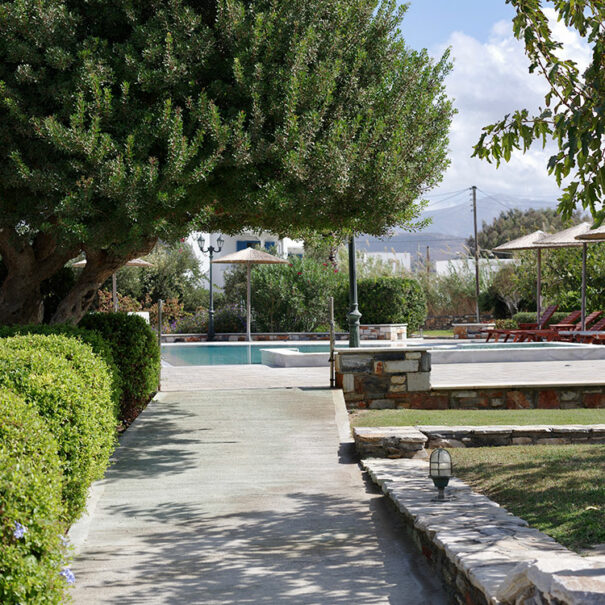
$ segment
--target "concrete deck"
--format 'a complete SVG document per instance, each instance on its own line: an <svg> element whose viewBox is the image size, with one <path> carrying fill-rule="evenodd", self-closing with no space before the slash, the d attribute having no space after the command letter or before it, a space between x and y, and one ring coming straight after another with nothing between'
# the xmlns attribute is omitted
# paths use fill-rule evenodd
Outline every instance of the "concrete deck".
<svg viewBox="0 0 605 605"><path fill-rule="evenodd" d="M434 573L405 537L400 520L373 486L364 484L360 470L352 457L344 402L336 392L313 389L240 390L162 393L124 434L114 463L96 489L96 504L91 505L91 516L75 526L71 533L79 549L73 567L77 579L73 595L76 604L262 604L373 605L382 603L446 605L446 598ZM215 367L204 380L218 380Z"/></svg>
<svg viewBox="0 0 605 605"><path fill-rule="evenodd" d="M431 374L431 384L434 389L487 388L550 386L599 386L605 384L605 360L518 362L495 363L433 364ZM308 387L329 387L329 368L314 367L302 368L276 368L257 364L253 365L197 366L163 366L161 390L166 392L175 391L233 389Z"/></svg>

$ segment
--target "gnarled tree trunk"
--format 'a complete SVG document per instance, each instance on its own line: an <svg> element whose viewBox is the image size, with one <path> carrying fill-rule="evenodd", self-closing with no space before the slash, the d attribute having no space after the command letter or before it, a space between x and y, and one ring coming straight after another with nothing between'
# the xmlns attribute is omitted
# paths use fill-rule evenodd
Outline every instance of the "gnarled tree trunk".
<svg viewBox="0 0 605 605"><path fill-rule="evenodd" d="M0 252L7 274L0 287L0 324L16 324L41 323L44 311L40 285L62 268L68 260L77 254L77 250L58 248L53 237L46 234L38 234L32 241L20 236L13 230L0 229Z"/></svg>
<svg viewBox="0 0 605 605"><path fill-rule="evenodd" d="M123 255L117 255L108 250L99 250L84 248L87 262L79 278L65 298L60 303L51 319L51 323L78 323L91 306L95 299L99 288L111 275L130 260L136 257L150 252L158 239L154 238L146 241L135 250Z"/></svg>

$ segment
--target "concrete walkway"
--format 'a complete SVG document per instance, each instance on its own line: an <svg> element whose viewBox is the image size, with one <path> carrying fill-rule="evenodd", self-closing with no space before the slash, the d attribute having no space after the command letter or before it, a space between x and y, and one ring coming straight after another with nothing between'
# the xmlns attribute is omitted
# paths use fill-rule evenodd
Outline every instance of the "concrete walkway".
<svg viewBox="0 0 605 605"><path fill-rule="evenodd" d="M77 579L73 595L76 604L261 604L374 605L384 603L414 605L441 605L447 602L437 578L404 535L398 518L374 487L365 483L351 453L344 404L333 391L314 389L244 390L164 393L150 405L123 437L115 462L97 488L90 518L82 520L71 533L79 551L73 566Z"/></svg>

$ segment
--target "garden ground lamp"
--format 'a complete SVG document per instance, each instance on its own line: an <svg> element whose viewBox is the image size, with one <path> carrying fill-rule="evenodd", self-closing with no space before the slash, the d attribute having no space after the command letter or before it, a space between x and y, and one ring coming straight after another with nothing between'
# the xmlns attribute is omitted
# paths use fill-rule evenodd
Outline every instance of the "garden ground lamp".
<svg viewBox="0 0 605 605"><path fill-rule="evenodd" d="M429 475L438 489L437 501L445 501L445 496L444 491L452 475L452 461L449 452L443 448L439 448L434 450L431 454L429 462Z"/></svg>

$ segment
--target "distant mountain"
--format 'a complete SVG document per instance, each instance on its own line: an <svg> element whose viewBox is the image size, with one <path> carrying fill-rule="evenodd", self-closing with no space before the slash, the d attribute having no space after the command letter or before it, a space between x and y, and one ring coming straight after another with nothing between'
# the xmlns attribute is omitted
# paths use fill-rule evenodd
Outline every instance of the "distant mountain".
<svg viewBox="0 0 605 605"><path fill-rule="evenodd" d="M465 193L461 197L468 199L459 203L428 210L421 215L423 219L430 218L431 224L420 232L396 231L391 238L377 238L363 235L355 240L359 249L371 251L382 251L409 252L412 256L413 265L419 257L426 258L428 246L431 261L446 260L466 255L467 251L464 244L467 238L473 234L473 217L470 196ZM556 200L548 201L500 195L496 196L487 195L479 191L477 198L477 226L480 231L483 223L489 224L502 212L512 208L518 208L522 210L548 208L556 207Z"/></svg>

